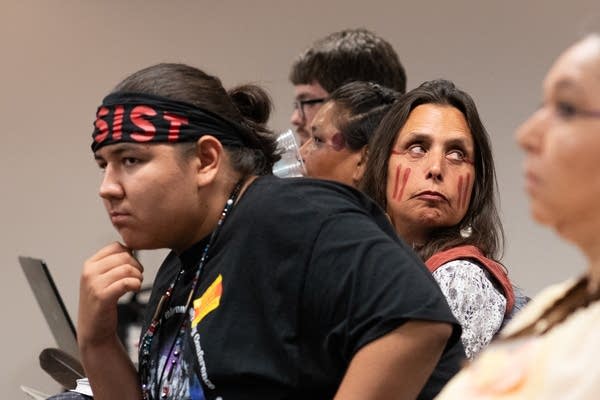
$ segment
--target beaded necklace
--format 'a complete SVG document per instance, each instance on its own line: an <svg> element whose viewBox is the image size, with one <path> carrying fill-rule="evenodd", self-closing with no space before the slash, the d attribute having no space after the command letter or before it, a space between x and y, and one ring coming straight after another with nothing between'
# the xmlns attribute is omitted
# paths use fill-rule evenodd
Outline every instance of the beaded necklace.
<svg viewBox="0 0 600 400"><path fill-rule="evenodd" d="M185 305L185 310L179 331L169 352L162 371L156 385L160 385L166 369L169 368L166 377L167 381L163 386L161 392L161 399L167 397L170 391L170 383L175 364L180 355L186 324L185 324L193 296L197 289L201 273L208 258L208 253L218 234L228 214L233 207L238 196L244 179L240 179L231 193L224 207L217 224L203 250L202 255L197 267ZM155 334L158 330L163 319L163 312L166 305L170 302L174 289L180 278L185 272L182 265L176 276L160 299L148 328L144 333L140 341L139 373L141 381L142 396L144 400L150 400L150 388L149 384L151 347ZM167 362L172 354L175 357L171 363Z"/></svg>

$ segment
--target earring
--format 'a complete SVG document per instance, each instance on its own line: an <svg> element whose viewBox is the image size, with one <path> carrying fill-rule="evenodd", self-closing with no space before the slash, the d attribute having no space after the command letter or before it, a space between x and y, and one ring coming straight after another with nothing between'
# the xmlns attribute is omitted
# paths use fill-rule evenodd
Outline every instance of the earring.
<svg viewBox="0 0 600 400"><path fill-rule="evenodd" d="M389 214L387 213L389 212L386 212L384 213L390 223L392 223L392 220Z"/></svg>
<svg viewBox="0 0 600 400"><path fill-rule="evenodd" d="M460 234L462 238L469 238L472 234L472 229L471 225L468 225L460 229Z"/></svg>

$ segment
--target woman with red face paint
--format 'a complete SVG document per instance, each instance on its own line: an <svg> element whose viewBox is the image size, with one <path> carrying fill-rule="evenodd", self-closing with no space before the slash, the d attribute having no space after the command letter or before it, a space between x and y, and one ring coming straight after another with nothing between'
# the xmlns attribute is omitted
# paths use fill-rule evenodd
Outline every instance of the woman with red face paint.
<svg viewBox="0 0 600 400"><path fill-rule="evenodd" d="M373 139L361 188L385 209L399 236L414 248L426 263L444 293L453 312L463 327L462 339L467 356L471 358L490 342L505 320L515 310L515 294L504 267L498 261L502 248L503 231L496 207L496 184L493 160L488 137L472 98L445 79L426 82L401 97L394 105L382 121Z"/></svg>
<svg viewBox="0 0 600 400"><path fill-rule="evenodd" d="M275 138L264 124L271 110L267 94L256 86L246 86L226 92L218 78L182 64L160 64L136 72L119 84L97 110L92 148L96 162L103 173L99 192L111 221L124 242L106 245L85 262L81 279L78 324L79 352L96 400L111 399L365 399L431 399L457 370L461 358L460 329L436 284L419 259L396 236L382 211L362 193L335 183L302 178L279 179L270 173L277 158ZM138 371L117 338L117 301L123 294L140 289L144 271L131 250L171 248L154 281L140 340Z"/></svg>
<svg viewBox="0 0 600 400"><path fill-rule="evenodd" d="M600 395L600 369L597 364L600 354L600 252L600 212L598 208L600 193L600 173L598 167L598 155L600 151L600 34L586 37L569 48L557 59L544 80L542 105L517 131L517 140L526 153L524 169L532 217L540 223L554 228L561 237L577 246L585 255L589 263L584 275L550 287L542 291L502 332L499 338L470 365L450 382L438 398L442 400L491 399L597 400Z"/></svg>
<svg viewBox="0 0 600 400"><path fill-rule="evenodd" d="M390 108L399 95L397 92L377 84L369 82L352 82L342 86L334 91L312 120L309 138L301 148L301 153L306 169L306 176L316 178L332 180L356 187L361 179L364 172L368 143L382 118Z"/></svg>

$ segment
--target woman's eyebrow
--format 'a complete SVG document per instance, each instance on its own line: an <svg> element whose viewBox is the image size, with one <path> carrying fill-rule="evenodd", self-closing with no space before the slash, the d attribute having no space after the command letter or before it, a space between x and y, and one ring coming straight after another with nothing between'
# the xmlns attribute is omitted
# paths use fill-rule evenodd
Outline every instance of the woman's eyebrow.
<svg viewBox="0 0 600 400"><path fill-rule="evenodd" d="M455 138L452 138L446 141L446 145L450 147L455 146L460 146L466 148L474 147L470 145L469 144L466 138L459 137Z"/></svg>
<svg viewBox="0 0 600 400"><path fill-rule="evenodd" d="M551 88L554 91L560 93L567 93L571 92L575 94L583 94L584 88L574 80L568 77L564 77L557 81Z"/></svg>
<svg viewBox="0 0 600 400"><path fill-rule="evenodd" d="M430 137L431 135L421 132L415 131L411 131L406 134L406 138L412 140L416 140L414 139L421 140L430 140Z"/></svg>

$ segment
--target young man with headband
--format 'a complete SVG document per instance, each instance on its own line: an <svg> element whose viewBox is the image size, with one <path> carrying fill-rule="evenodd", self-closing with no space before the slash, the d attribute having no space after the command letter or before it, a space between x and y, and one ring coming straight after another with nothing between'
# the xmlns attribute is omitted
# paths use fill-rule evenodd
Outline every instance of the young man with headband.
<svg viewBox="0 0 600 400"><path fill-rule="evenodd" d="M96 399L289 399L324 398L353 399L432 398L457 369L462 349L459 342L460 330L435 282L414 254L396 238L384 214L366 196L340 185L307 179L278 179L269 173L277 158L275 137L264 126L271 107L265 92L252 85L226 92L217 78L182 64L160 64L134 73L119 84L98 109L92 147L97 164L104 172L99 192L112 222L124 242L108 244L85 262L81 279L78 336L81 358ZM140 342L139 373L115 334L118 297L140 288L144 270L130 250L171 248L155 279Z"/></svg>

